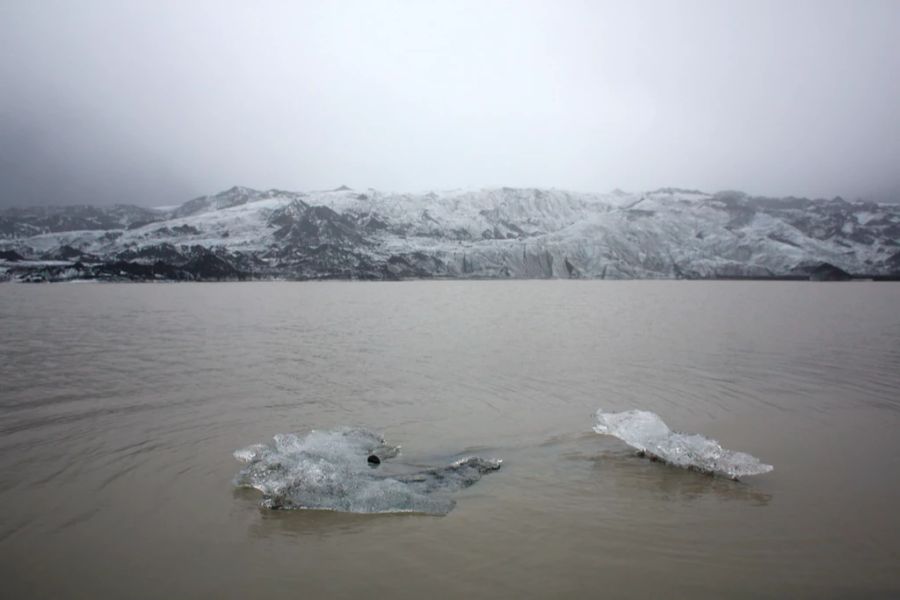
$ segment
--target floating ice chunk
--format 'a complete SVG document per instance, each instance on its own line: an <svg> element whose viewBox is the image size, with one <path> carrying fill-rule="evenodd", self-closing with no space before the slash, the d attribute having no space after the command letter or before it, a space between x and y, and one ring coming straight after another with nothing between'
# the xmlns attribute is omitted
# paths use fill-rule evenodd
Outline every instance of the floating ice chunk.
<svg viewBox="0 0 900 600"><path fill-rule="evenodd" d="M620 439L643 454L669 464L706 473L726 476L736 480L742 477L770 472L773 467L748 454L725 449L716 441L697 434L692 435L673 432L656 413L647 411L633 410L616 413L608 413L598 410L596 414L597 422L593 429L600 434L611 435Z"/></svg>
<svg viewBox="0 0 900 600"><path fill-rule="evenodd" d="M255 444L236 451L232 455L239 461L245 463L250 463L259 460L268 449L269 447L263 444Z"/></svg>
<svg viewBox="0 0 900 600"><path fill-rule="evenodd" d="M478 481L484 473L499 469L501 460L472 457L459 460L445 467L398 475L389 475L372 465L397 455L400 447L387 445L380 435L364 429L344 428L330 431L313 431L305 435L283 434L275 435L272 445L256 444L234 452L235 459L248 464L234 479L237 486L254 488L263 493L262 506L275 509L315 509L367 513L412 512L443 515L450 511L456 503L448 496L451 492L467 487ZM378 462L368 459L377 455Z"/></svg>

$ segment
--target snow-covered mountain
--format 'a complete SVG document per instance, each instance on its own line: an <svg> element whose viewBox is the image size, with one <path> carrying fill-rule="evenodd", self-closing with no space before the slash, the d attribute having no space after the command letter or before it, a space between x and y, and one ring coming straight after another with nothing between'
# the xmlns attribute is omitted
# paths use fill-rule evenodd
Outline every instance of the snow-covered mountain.
<svg viewBox="0 0 900 600"><path fill-rule="evenodd" d="M646 193L579 193L556 190L507 188L404 194L339 189L315 192L260 191L236 186L219 194L197 198L174 209L147 209L130 206L11 209L0 211L0 277L15 280L51 280L77 278L130 279L344 278L387 279L422 277L481 278L697 278L834 276L843 272L865 276L896 276L900 271L900 205L794 198L754 198L738 192L705 193L678 189L663 189Z"/></svg>

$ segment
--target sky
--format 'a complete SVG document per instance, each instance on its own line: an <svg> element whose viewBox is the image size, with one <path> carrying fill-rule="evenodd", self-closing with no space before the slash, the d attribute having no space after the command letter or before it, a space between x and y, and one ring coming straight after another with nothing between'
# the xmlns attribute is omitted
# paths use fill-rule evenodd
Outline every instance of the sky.
<svg viewBox="0 0 900 600"><path fill-rule="evenodd" d="M755 195L862 198L900 202L900 1L684 0L654 1L343 1L302 2L0 0L0 206L126 203L167 206L238 184L262 189L317 190L341 186L408 192L483 186L540 187L603 192L617 188L635 192L671 186L713 191L738 189Z"/></svg>

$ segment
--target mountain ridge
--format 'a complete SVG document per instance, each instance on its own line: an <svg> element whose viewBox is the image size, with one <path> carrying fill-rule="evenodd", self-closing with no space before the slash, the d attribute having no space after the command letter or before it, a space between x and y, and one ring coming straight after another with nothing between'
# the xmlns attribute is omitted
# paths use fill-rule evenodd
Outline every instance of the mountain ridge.
<svg viewBox="0 0 900 600"><path fill-rule="evenodd" d="M84 206L0 210L0 254L18 259L0 258L0 279L16 281L51 281L73 279L129 280L288 279L521 278L806 278L823 264L854 276L894 277L900 274L900 206L858 201L755 197L732 191L712 193L670 187L643 193L589 193L537 188L488 188L407 194L353 190L344 186L333 190L302 192L236 186L216 194L194 198L173 209L152 209L123 205L104 208Z"/></svg>

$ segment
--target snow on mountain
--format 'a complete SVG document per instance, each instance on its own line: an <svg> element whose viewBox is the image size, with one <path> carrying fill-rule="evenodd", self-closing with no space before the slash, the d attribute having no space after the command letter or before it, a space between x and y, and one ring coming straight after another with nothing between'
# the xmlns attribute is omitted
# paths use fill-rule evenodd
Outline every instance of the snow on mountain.
<svg viewBox="0 0 900 600"><path fill-rule="evenodd" d="M171 212L172 218L182 218L200 214L243 206L247 204L252 204L269 200L281 200L286 198L297 199L301 198L304 194L274 190L270 190L262 192L239 186L236 186L212 196L204 196L188 201Z"/></svg>
<svg viewBox="0 0 900 600"><path fill-rule="evenodd" d="M637 278L806 277L825 262L851 274L884 276L900 274L900 207L895 205L825 200L753 198L734 191L715 194L669 188L635 195L619 191L608 194L577 193L558 190L505 188L404 194L340 189L305 193L235 187L218 194L196 198L168 212L124 206L109 208L12 209L0 212L0 250L30 260L64 260L84 277L179 279L227 277L353 278L456 277L542 277ZM7 279L55 279L52 267L29 267L23 261L2 260Z"/></svg>

